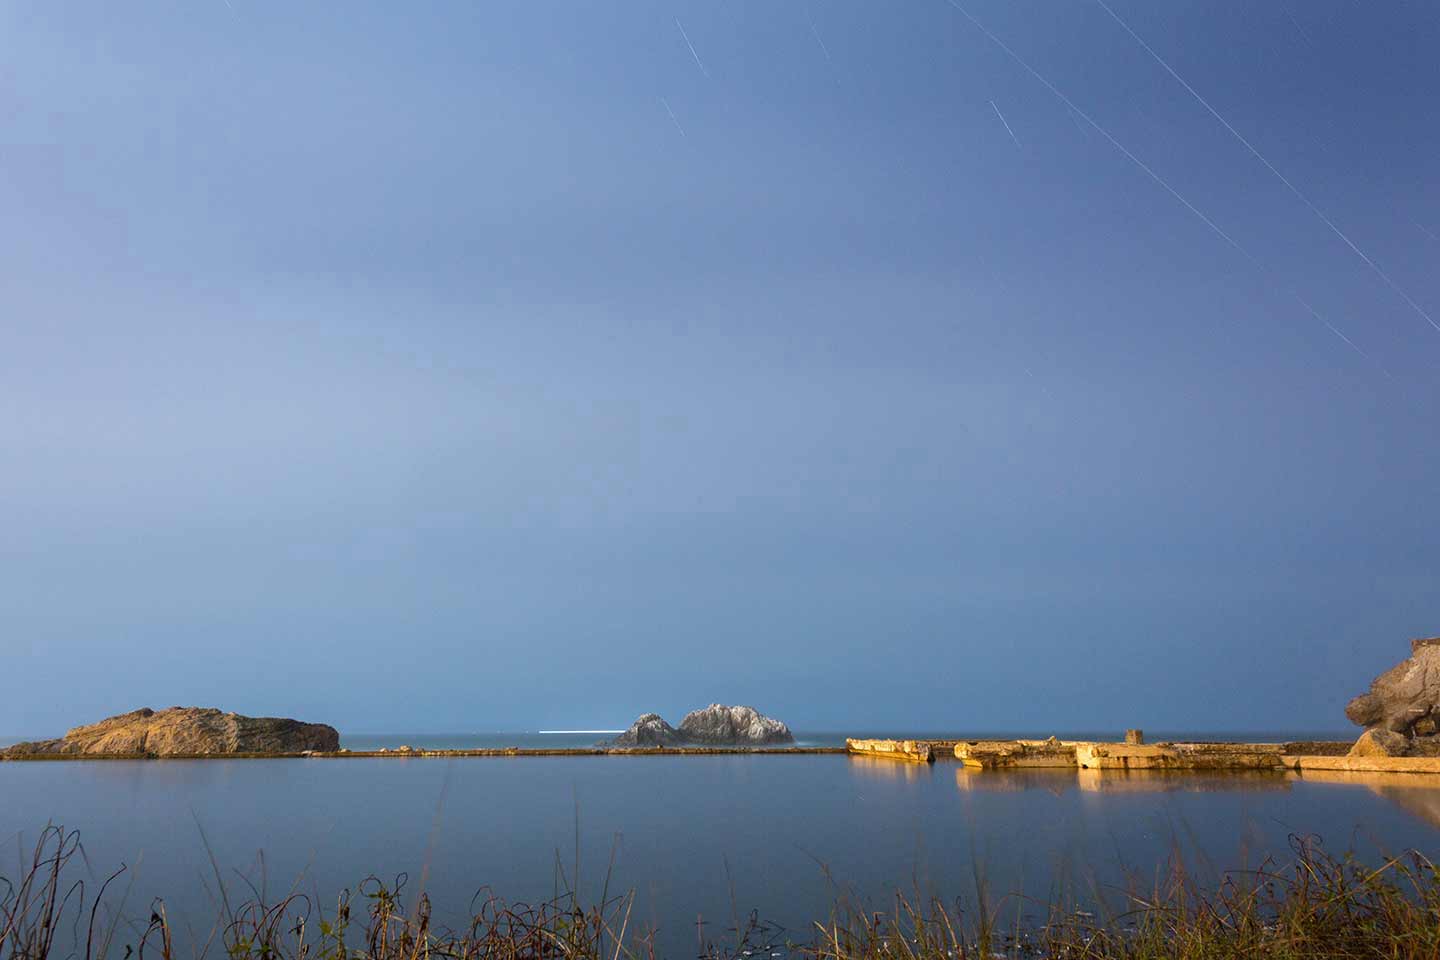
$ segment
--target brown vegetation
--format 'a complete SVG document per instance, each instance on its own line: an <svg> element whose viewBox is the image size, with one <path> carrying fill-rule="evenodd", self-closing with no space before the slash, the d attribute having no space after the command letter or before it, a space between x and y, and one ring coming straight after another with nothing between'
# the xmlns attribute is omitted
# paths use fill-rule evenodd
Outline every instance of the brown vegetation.
<svg viewBox="0 0 1440 960"><path fill-rule="evenodd" d="M1209 960L1213 958L1380 958L1410 960L1440 956L1440 869L1417 852L1371 864L1332 857L1297 839L1292 863L1232 874L1204 888L1176 862L1146 889L1131 888L1118 912L1092 914L1069 902L1039 903L1019 897L990 900L979 879L973 908L897 896L887 911L875 912L843 899L802 938L783 940L753 917L735 921L714 941L699 928L695 955L711 960L784 952L807 960L960 960L1002 957L1069 957L1096 960ZM653 934L632 921L633 895L609 896L587 907L571 892L537 906L508 903L486 890L475 898L472 918L459 930L434 925L428 898L422 894L408 907L403 903L404 877L388 885L372 878L341 894L329 912L303 895L225 906L207 941L194 947L196 957L223 953L228 960L616 960L655 957ZM80 851L79 835L52 827L43 832L27 874L14 883L0 878L0 960L105 960L123 948L123 958L175 958L176 948L163 902L152 903L147 921L131 923L107 903L105 893L122 868L89 897L83 880L70 882L67 868Z"/></svg>

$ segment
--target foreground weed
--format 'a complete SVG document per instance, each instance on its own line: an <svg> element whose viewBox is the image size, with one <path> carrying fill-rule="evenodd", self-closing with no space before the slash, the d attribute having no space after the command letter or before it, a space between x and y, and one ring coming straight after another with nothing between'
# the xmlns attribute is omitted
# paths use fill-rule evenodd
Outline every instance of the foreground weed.
<svg viewBox="0 0 1440 960"><path fill-rule="evenodd" d="M779 956L811 960L992 960L997 957L1093 960L1229 960L1268 958L1279 960L1440 960L1440 868L1417 851L1370 864L1350 856L1334 858L1313 841L1296 838L1288 864L1266 863L1251 871L1231 873L1208 885L1198 883L1177 859L1150 884L1112 891L1111 909L1081 910L1072 902L977 896L977 908L898 895L887 910L875 911L843 896L803 939L784 941L752 913L744 922L736 915L719 940L706 939L702 923L694 954L705 960ZM294 894L269 902L259 893L232 909L227 901L209 939L192 948L196 960L222 952L232 960L655 960L654 932L631 925L635 898L629 893L586 906L573 891L538 905L507 902L486 888L472 900L469 921L459 929L437 927L423 891L407 907L404 875L387 884L372 878L340 894L328 916L310 897ZM152 903L145 922L125 918L124 898L112 906L105 893L126 870L122 867L88 893L85 879L68 880L83 852L78 834L52 826L43 832L23 875L16 883L0 877L0 960L176 960L174 936L162 901Z"/></svg>

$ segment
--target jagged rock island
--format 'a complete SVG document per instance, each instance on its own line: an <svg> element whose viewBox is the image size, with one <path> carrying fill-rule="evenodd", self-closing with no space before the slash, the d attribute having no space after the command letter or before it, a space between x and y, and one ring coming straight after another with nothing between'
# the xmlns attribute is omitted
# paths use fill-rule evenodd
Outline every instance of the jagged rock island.
<svg viewBox="0 0 1440 960"><path fill-rule="evenodd" d="M1353 699L1346 708L1347 717L1355 724L1367 728L1350 752L1352 756L1404 757L1409 756L1440 756L1440 637L1412 640L1411 656L1376 678L1367 692Z"/></svg>
<svg viewBox="0 0 1440 960"><path fill-rule="evenodd" d="M72 729L63 738L20 743L0 751L0 757L71 756L145 756L154 757L239 754L282 754L307 752L332 752L339 749L339 734L333 727L282 718L252 718L211 708L173 707L161 711L145 708Z"/></svg>
<svg viewBox="0 0 1440 960"><path fill-rule="evenodd" d="M647 713L641 715L627 730L606 745L622 747L664 747L683 745L678 731L656 713Z"/></svg>
<svg viewBox="0 0 1440 960"><path fill-rule="evenodd" d="M752 707L713 704L705 708L690 712L683 719L677 730L656 713L647 713L640 716L631 727L606 745L618 747L722 746L758 746L794 743L794 737L787 725L780 721L763 715Z"/></svg>

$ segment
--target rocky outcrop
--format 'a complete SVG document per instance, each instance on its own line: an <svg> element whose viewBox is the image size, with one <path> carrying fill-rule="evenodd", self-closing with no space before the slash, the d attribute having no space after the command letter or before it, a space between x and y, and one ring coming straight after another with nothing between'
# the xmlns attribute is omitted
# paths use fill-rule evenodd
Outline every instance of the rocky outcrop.
<svg viewBox="0 0 1440 960"><path fill-rule="evenodd" d="M757 746L794 743L794 736L784 723L761 714L752 707L714 704L687 714L677 730L657 714L649 713L640 716L631 727L606 745L618 747L660 747L693 745L712 746Z"/></svg>
<svg viewBox="0 0 1440 960"><path fill-rule="evenodd" d="M849 753L858 755L910 761L922 763L931 763L935 759L933 747L930 741L879 739L865 739L847 738L846 747Z"/></svg>
<svg viewBox="0 0 1440 960"><path fill-rule="evenodd" d="M654 713L647 713L642 715L623 733L611 741L611 745L619 747L660 747L681 745L683 741L677 731L659 715Z"/></svg>
<svg viewBox="0 0 1440 960"><path fill-rule="evenodd" d="M159 711L145 708L70 730L63 738L17 744L0 752L0 756L15 757L56 755L109 756L166 756L299 753L308 751L329 752L339 749L339 734L333 727L280 718L251 718L210 708L174 707Z"/></svg>
<svg viewBox="0 0 1440 960"><path fill-rule="evenodd" d="M1406 736L1378 726L1366 730L1357 740L1348 755L1352 757L1397 757L1406 756L1410 749L1410 740Z"/></svg>
<svg viewBox="0 0 1440 960"><path fill-rule="evenodd" d="M1440 731L1440 637L1412 640L1410 657L1378 676L1367 692L1353 699L1346 707L1347 718L1366 729L1348 755L1359 758L1430 756L1437 750L1435 734Z"/></svg>
<svg viewBox="0 0 1440 960"><path fill-rule="evenodd" d="M1052 737L1044 741L1030 740L959 741L953 747L953 756L968 766L983 769L1025 767L1046 768L1077 768L1076 743L1062 741Z"/></svg>
<svg viewBox="0 0 1440 960"><path fill-rule="evenodd" d="M794 743L794 738L787 725L778 720L765 716L750 706L728 706L712 704L704 709L693 711L684 717L679 728L680 737L691 743L714 745L760 745Z"/></svg>
<svg viewBox="0 0 1440 960"><path fill-rule="evenodd" d="M1373 681L1368 692L1353 699L1346 708L1347 718L1361 727L1380 727L1407 736L1436 734L1440 711L1440 637L1413 640L1411 656L1382 674Z"/></svg>
<svg viewBox="0 0 1440 960"><path fill-rule="evenodd" d="M1075 745L1076 762L1080 768L1090 770L1277 770L1283 767L1284 745L1279 743L1167 742L1148 744L1082 742Z"/></svg>

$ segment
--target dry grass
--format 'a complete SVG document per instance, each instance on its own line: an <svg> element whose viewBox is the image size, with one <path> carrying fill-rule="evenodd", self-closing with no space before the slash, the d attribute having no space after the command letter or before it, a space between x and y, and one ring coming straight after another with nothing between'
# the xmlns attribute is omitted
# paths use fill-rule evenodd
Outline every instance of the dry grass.
<svg viewBox="0 0 1440 960"><path fill-rule="evenodd" d="M766 954L773 949L807 960L988 960L998 956L1151 960L1220 960L1224 958L1385 958L1389 960L1440 959L1440 869L1417 852L1372 864L1327 855L1315 845L1296 840L1292 862L1229 875L1206 887L1176 864L1145 890L1126 890L1121 910L1098 915L1060 904L1011 897L989 902L980 882L974 909L898 897L884 913L864 909L842 898L802 942L772 943L773 933L755 919L735 919L718 942L699 938L693 953L708 960ZM507 903L486 888L472 901L471 920L461 929L439 928L432 922L429 898L422 894L406 907L403 876L389 885L370 878L326 909L297 893L270 903L259 894L235 907L225 904L209 937L190 950L199 959L223 953L231 960L653 960L654 936L631 922L635 896L605 894L589 907L568 891L539 906ZM83 850L77 834L52 826L43 833L27 871L17 882L0 878L0 960L114 960L173 959L177 951L163 903L154 902L144 923L124 918L123 901L111 910L105 892L124 872L122 868L90 895L83 880L67 880Z"/></svg>
<svg viewBox="0 0 1440 960"><path fill-rule="evenodd" d="M1200 886L1185 869L1175 864L1147 890L1127 889L1122 909L1100 915L1068 905L1008 897L989 905L982 893L971 916L936 901L920 904L900 896L885 915L840 909L828 925L817 925L815 938L803 948L806 955L821 960L945 960L956 958L1051 957L1140 960L1220 960L1224 958L1379 958L1413 960L1440 958L1440 869L1417 851L1368 865L1351 858L1332 858L1310 842L1295 840L1293 861L1282 867L1270 862L1256 870L1229 874L1212 886Z"/></svg>

